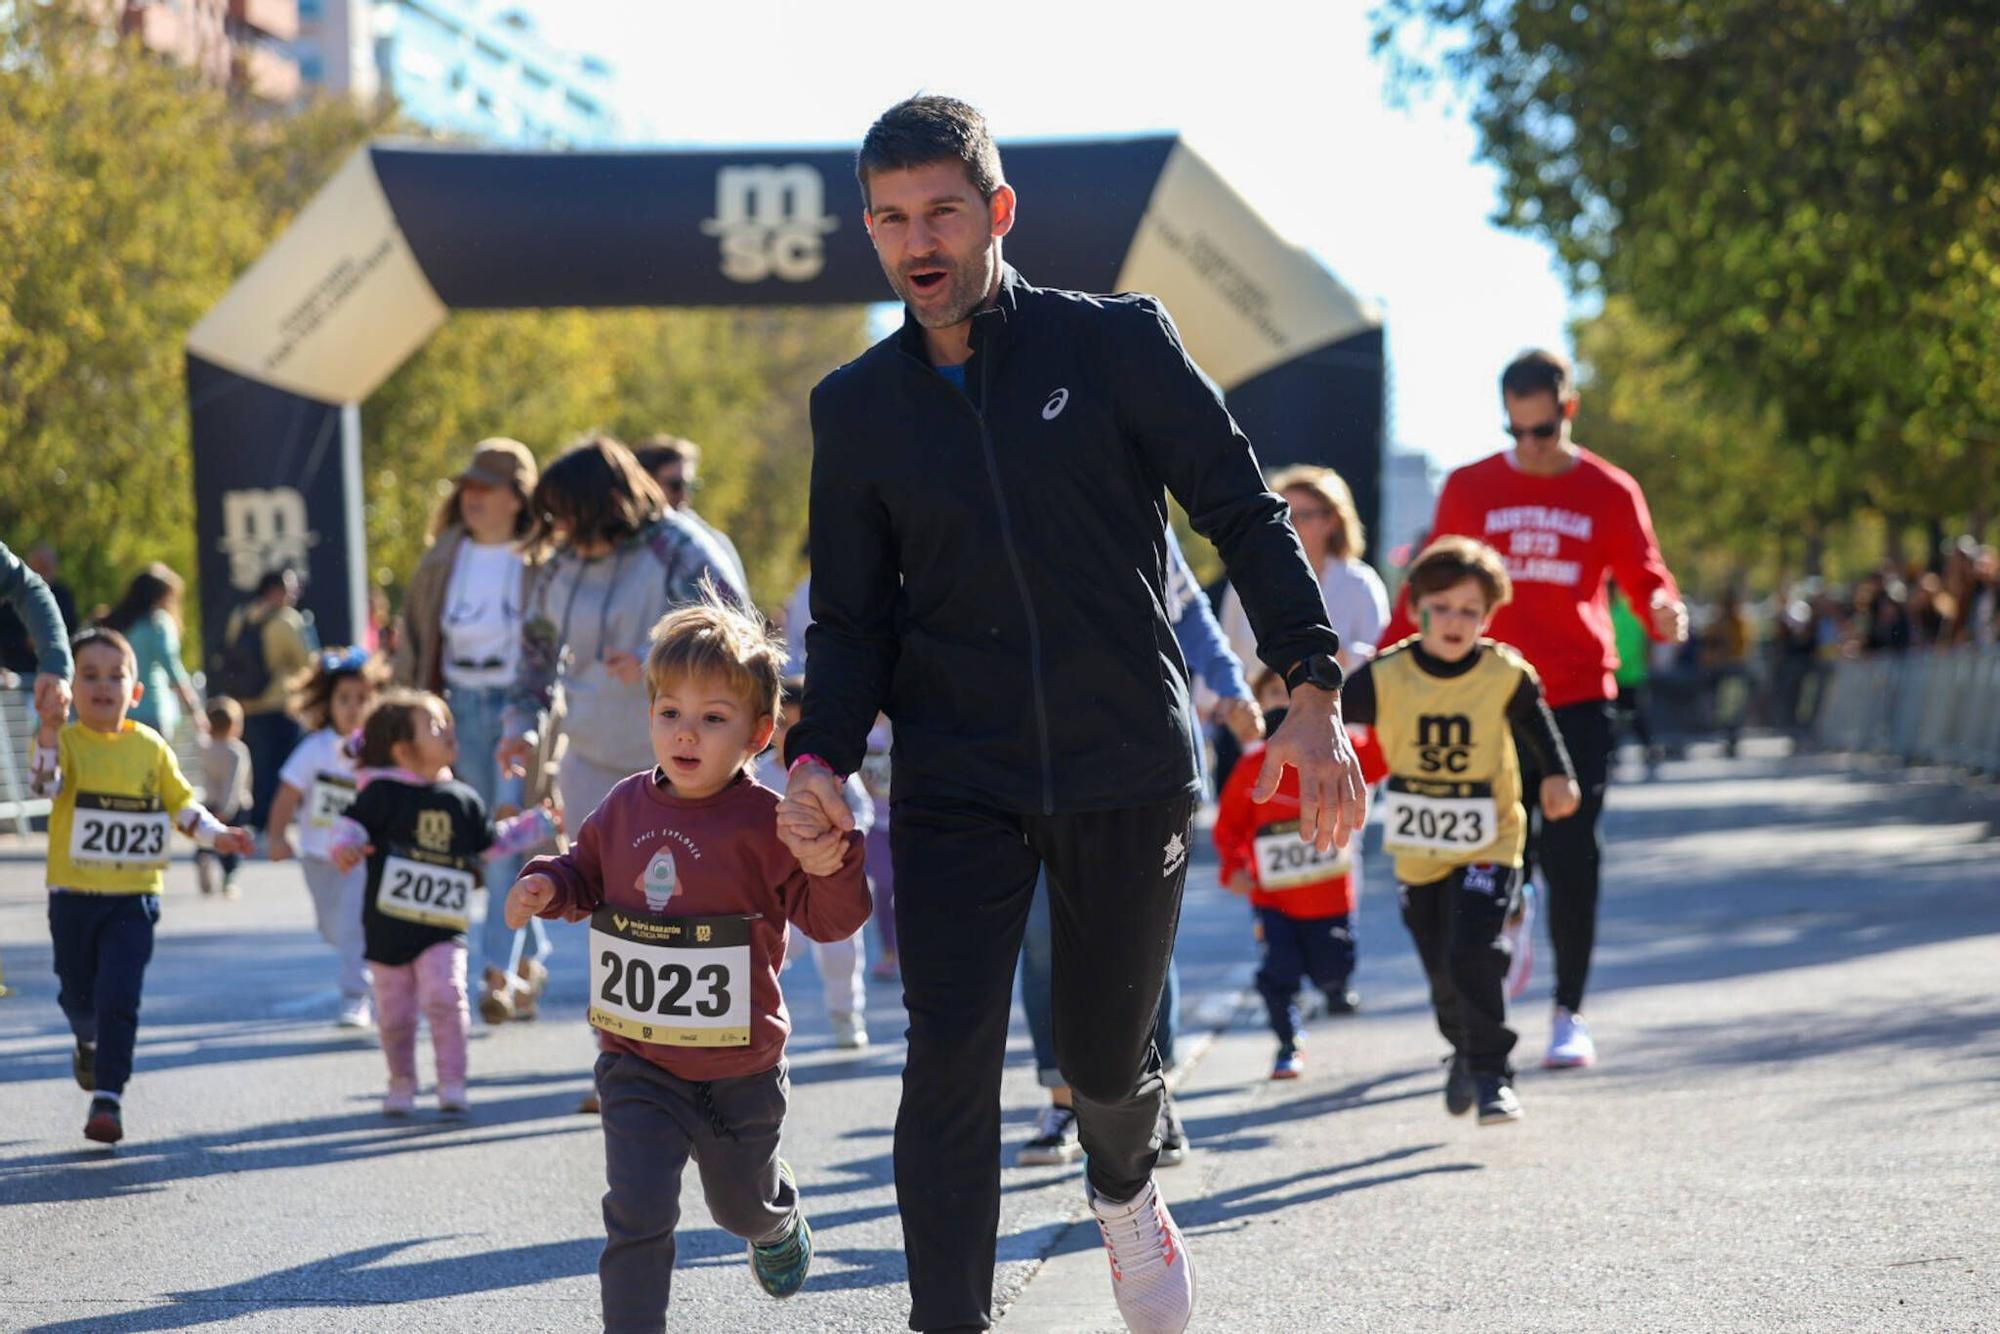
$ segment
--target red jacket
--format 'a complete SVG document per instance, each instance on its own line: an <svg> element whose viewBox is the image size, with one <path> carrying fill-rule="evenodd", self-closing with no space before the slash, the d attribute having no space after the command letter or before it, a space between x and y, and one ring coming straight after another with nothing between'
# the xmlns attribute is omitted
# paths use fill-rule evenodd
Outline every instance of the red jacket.
<svg viewBox="0 0 2000 1334"><path fill-rule="evenodd" d="M873 906L863 871L860 835L850 833L847 860L833 877L809 876L776 836L777 794L745 776L707 799L683 800L655 782L652 772L624 778L585 821L569 853L532 860L522 874L548 874L558 889L540 917L580 921L601 906L676 917L751 915L750 1044L741 1047L669 1047L599 1031L600 1047L633 1053L688 1081L759 1074L780 1062L791 1025L777 976L784 959L788 921L814 940L843 941L867 922ZM671 857L666 906L649 908L647 877L654 860Z"/></svg>
<svg viewBox="0 0 2000 1334"><path fill-rule="evenodd" d="M1613 576L1652 635L1650 609L1656 592L1678 601L1680 594L1662 558L1641 488L1626 472L1583 449L1574 468L1547 478L1523 473L1504 452L1451 472L1440 495L1429 541L1448 535L1472 536L1495 547L1505 559L1513 585L1513 600L1498 612L1488 635L1516 648L1537 671L1550 707L1614 698L1617 657L1606 589L1606 574ZM1405 595L1380 642L1389 645L1416 632Z"/></svg>
<svg viewBox="0 0 2000 1334"><path fill-rule="evenodd" d="M1267 803L1252 803L1251 794L1262 766L1265 744L1258 742L1247 749L1231 773L1219 800L1212 837L1220 859L1219 876L1225 887L1236 873L1248 869L1256 885L1249 898L1253 907L1275 909L1293 919L1308 920L1352 913L1356 904L1350 858L1359 851L1361 833L1357 832L1348 849L1319 856L1296 836L1300 808L1297 770L1287 768L1276 793ZM1386 774L1386 764L1370 729L1362 729L1354 738L1366 781L1372 785ZM1283 885L1266 887L1271 878Z"/></svg>

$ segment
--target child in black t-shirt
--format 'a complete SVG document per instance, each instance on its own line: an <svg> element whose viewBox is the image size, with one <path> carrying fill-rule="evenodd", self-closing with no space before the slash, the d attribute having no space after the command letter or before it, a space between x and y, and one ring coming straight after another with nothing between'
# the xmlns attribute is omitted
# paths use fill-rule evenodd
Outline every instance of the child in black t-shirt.
<svg viewBox="0 0 2000 1334"><path fill-rule="evenodd" d="M330 856L343 873L366 860L367 878L362 910L366 958L371 966L377 1023L390 1075L383 1113L397 1117L414 1111L416 1087L416 1034L420 1012L429 1020L437 1069L439 1111L456 1115L470 1110L466 1092L468 1003L466 934L472 893L482 882L483 861L519 852L549 837L553 827L549 813L538 808L494 826L478 793L450 775L458 749L450 712L441 699L427 692L395 691L380 698L363 722L357 759L359 795L336 826Z"/></svg>

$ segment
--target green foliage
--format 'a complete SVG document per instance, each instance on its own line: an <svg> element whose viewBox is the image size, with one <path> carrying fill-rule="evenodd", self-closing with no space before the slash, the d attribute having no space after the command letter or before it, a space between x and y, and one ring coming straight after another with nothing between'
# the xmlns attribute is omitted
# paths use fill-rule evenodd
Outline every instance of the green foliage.
<svg viewBox="0 0 2000 1334"><path fill-rule="evenodd" d="M1499 223L1546 238L1578 288L1628 300L1591 345L1630 354L1641 336L1649 363L1771 428L1756 437L1769 460L1732 462L1778 500L1763 522L1833 525L1864 508L1892 519L1991 513L2000 494L2000 89L2000 23L1987 0L1388 0L1377 11L1378 37L1405 89L1446 74L1468 95L1485 154L1500 170ZM1630 429L1657 432L1651 449L1687 435L1687 423L1668 419Z"/></svg>
<svg viewBox="0 0 2000 1334"><path fill-rule="evenodd" d="M56 546L83 608L113 600L142 563L160 559L192 579L196 556L183 350L186 334L358 145L388 128L388 119L331 99L282 116L206 87L62 6L0 4L0 463L0 536L21 551L43 540ZM462 468L476 439L501 433L522 439L544 458L591 429L630 439L669 430L706 446L699 510L737 540L761 599L781 600L798 574L810 448L806 391L822 373L861 350L865 319L859 311L514 312L458 315L363 407L370 561L378 583L399 587L420 555L440 482ZM190 661L200 655L190 623Z"/></svg>
<svg viewBox="0 0 2000 1334"><path fill-rule="evenodd" d="M0 451L7 482L0 490L0 534L19 549L46 540L57 548L83 608L113 599L143 563L157 558L186 573L194 568L193 507L182 345L189 330L372 125L352 108L330 102L284 118L263 117L112 37L65 6L13 5L0 12Z"/></svg>
<svg viewBox="0 0 2000 1334"><path fill-rule="evenodd" d="M703 445L697 510L735 540L749 570L753 594L765 607L780 605L801 573L810 450L807 396L820 375L859 352L866 334L863 310L650 310L471 313L457 315L363 405L363 429L372 578L381 585L400 586L423 550L432 513L481 437L508 434L528 445L545 462L587 432L604 431L630 443L666 431Z"/></svg>

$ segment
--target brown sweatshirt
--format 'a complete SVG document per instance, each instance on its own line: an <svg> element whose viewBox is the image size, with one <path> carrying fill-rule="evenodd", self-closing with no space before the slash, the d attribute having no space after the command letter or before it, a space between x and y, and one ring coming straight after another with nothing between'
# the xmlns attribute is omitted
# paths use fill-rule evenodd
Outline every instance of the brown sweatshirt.
<svg viewBox="0 0 2000 1334"><path fill-rule="evenodd" d="M868 919L872 905L863 869L860 835L850 834L847 858L838 872L828 877L809 876L776 836L778 794L744 775L713 796L695 800L676 797L656 770L624 778L585 821L568 854L534 859L522 873L549 875L558 890L541 917L574 921L588 918L599 906L670 918L751 915L751 1021L748 1047L666 1046L599 1031L600 1047L635 1054L682 1078L695 1081L742 1076L768 1071L780 1061L791 1025L779 982L788 921L813 940L838 941L853 935ZM648 907L647 870L662 855L672 858L671 896L662 907Z"/></svg>

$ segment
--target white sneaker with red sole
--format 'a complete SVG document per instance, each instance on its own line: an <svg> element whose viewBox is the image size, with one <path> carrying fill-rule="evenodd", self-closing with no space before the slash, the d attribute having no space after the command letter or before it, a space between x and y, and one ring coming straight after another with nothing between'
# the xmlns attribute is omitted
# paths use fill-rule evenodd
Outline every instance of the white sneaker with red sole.
<svg viewBox="0 0 2000 1334"><path fill-rule="evenodd" d="M1189 1327L1195 1300L1195 1279L1184 1239L1154 1183L1149 1181L1136 1197L1120 1204L1105 1201L1090 1191L1090 1204L1103 1238L1112 1273L1115 1298L1125 1325L1134 1334L1180 1334Z"/></svg>

